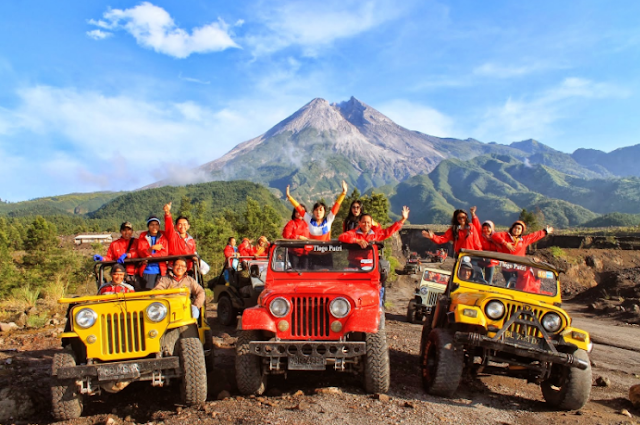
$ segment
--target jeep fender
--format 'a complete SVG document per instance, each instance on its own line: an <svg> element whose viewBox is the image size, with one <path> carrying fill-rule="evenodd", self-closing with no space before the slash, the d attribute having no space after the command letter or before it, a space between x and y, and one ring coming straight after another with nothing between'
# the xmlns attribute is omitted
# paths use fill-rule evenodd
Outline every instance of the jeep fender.
<svg viewBox="0 0 640 425"><path fill-rule="evenodd" d="M481 328L487 329L487 322L483 311L479 307L457 304L452 312L447 313L449 323L462 324L483 327Z"/></svg>
<svg viewBox="0 0 640 425"><path fill-rule="evenodd" d="M592 344L589 333L580 329L575 328L571 327L566 327L561 333L562 338L563 338L565 343L571 344L576 346L578 348L590 352L592 348Z"/></svg>

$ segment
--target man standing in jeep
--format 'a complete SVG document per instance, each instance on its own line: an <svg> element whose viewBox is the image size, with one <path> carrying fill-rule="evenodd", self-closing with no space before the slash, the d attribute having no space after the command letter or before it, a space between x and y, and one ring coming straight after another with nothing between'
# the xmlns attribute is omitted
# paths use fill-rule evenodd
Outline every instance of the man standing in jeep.
<svg viewBox="0 0 640 425"><path fill-rule="evenodd" d="M155 216L150 216L147 221L148 231L141 233L138 244L138 255L140 258L157 257L168 256L168 241L163 232L159 230L160 226L160 220ZM155 287L157 279L166 274L167 267L166 262L146 262L141 265L138 274L142 277L141 282L142 289L151 289Z"/></svg>
<svg viewBox="0 0 640 425"><path fill-rule="evenodd" d="M401 227L408 218L410 210L407 206L403 206L402 213L402 219L384 230L380 227L373 228L373 218L368 214L361 215L358 228L346 232L340 235L338 239L342 242L359 244L363 249L367 246L369 242L376 241L382 241L388 238L394 233L400 230Z"/></svg>
<svg viewBox="0 0 640 425"><path fill-rule="evenodd" d="M138 240L132 236L133 234L133 230L131 222L126 221L121 224L120 229L121 237L111 243L106 254L101 261L117 261L122 262L126 259L137 258ZM130 284L135 286L135 266L132 264L126 264L126 276L125 281Z"/></svg>
<svg viewBox="0 0 640 425"><path fill-rule="evenodd" d="M163 206L165 214L164 220L165 222L165 229L164 234L168 241L168 255L179 255L187 257L196 254L196 240L187 233L190 227L189 221L185 216L180 216L176 219L175 228L172 220L171 211L171 207L172 203L171 202ZM187 266L188 270L191 270L193 266L193 261L187 260Z"/></svg>

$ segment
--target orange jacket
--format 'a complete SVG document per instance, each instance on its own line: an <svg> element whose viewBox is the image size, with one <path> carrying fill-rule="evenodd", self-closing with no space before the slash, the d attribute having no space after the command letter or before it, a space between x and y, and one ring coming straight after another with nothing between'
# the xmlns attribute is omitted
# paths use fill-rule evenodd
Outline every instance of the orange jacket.
<svg viewBox="0 0 640 425"><path fill-rule="evenodd" d="M434 235L432 239L436 244L442 244L453 241L454 243L454 251L457 255L461 249L482 250L482 245L478 233L473 225L458 230L458 237L455 242L453 236L453 229L449 228L443 236Z"/></svg>
<svg viewBox="0 0 640 425"><path fill-rule="evenodd" d="M141 233L138 242L138 258L158 257L167 256L168 252L169 243L163 232L159 230L158 235L156 240L156 244L160 244L163 246L162 250L153 252L151 248L151 236L146 232ZM167 266L165 261L159 263L160 273L163 277L166 274ZM138 274L142 276L147 265L141 265L138 270Z"/></svg>
<svg viewBox="0 0 640 425"><path fill-rule="evenodd" d="M368 242L375 241L382 241L390 237L394 233L400 230L403 224L400 220L383 230L381 227L373 228L366 235L359 229L360 228L348 231L340 235L338 239L342 242L349 243L355 243L361 240L364 240Z"/></svg>
<svg viewBox="0 0 640 425"><path fill-rule="evenodd" d="M238 247L238 252L240 256L251 256L255 255L256 248L252 246L251 245L249 239L245 238L244 238L241 243Z"/></svg>
<svg viewBox="0 0 640 425"><path fill-rule="evenodd" d="M310 237L308 224L302 219L293 219L288 222L284 227L282 235L284 239L288 239L297 240L299 235L309 239Z"/></svg>
<svg viewBox="0 0 640 425"><path fill-rule="evenodd" d="M544 229L517 238L513 236L508 232L493 233L492 240L498 245L498 252L521 256L526 256L526 247L545 237L548 233ZM515 251L510 251L506 246L507 243L511 243L515 247Z"/></svg>
<svg viewBox="0 0 640 425"><path fill-rule="evenodd" d="M106 254L103 259L105 261L117 261L123 254L127 253L131 254L129 258L138 258L138 251L137 253L138 246L138 239L132 237L130 240L126 240L123 238L119 238L111 243ZM134 264L126 264L126 271L128 275L134 275L136 271ZM131 242L130 248L128 247Z"/></svg>

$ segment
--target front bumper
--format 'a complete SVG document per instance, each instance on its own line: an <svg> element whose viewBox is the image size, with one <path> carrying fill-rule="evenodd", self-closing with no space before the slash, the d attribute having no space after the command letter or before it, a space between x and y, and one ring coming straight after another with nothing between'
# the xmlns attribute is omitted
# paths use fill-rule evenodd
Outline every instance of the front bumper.
<svg viewBox="0 0 640 425"><path fill-rule="evenodd" d="M73 367L62 367L57 370L55 376L59 379L83 379L88 377L97 378L98 382L125 380L144 380L151 377L154 372L162 370L175 370L177 376L180 368L178 356L155 359L143 359L131 361L108 363L75 366Z"/></svg>
<svg viewBox="0 0 640 425"><path fill-rule="evenodd" d="M503 339L493 339L478 333L468 332L456 332L454 338L456 342L473 346L509 353L519 356L556 364L565 365L583 370L587 369L591 365L586 361L578 359L571 354L548 350L539 347L511 342Z"/></svg>
<svg viewBox="0 0 640 425"><path fill-rule="evenodd" d="M366 343L363 341L351 342L329 341L261 341L259 342L251 342L249 345L251 353L255 355L273 360L287 359L288 369L293 370L324 370L328 361L339 363L343 363L347 360L366 355Z"/></svg>

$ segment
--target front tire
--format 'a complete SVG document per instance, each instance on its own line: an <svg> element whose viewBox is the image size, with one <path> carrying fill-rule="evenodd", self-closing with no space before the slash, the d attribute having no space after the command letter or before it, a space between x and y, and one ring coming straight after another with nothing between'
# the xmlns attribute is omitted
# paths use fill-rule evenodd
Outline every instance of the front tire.
<svg viewBox="0 0 640 425"><path fill-rule="evenodd" d="M181 394L183 403L187 405L196 405L204 403L207 397L207 379L206 366L202 343L199 338L181 338L178 342L178 354L182 370L184 374L181 384Z"/></svg>
<svg viewBox="0 0 640 425"><path fill-rule="evenodd" d="M54 376L57 385L51 386L51 393L52 415L57 421L64 421L81 417L83 406L83 396L79 394L74 380L59 380ZM52 371L53 375L57 374L58 369L64 367L73 367L77 365L75 355L69 351L59 353L56 353L53 358Z"/></svg>
<svg viewBox="0 0 640 425"><path fill-rule="evenodd" d="M408 305L407 310L407 322L411 323L415 323L416 319L416 302L415 300L411 300Z"/></svg>
<svg viewBox="0 0 640 425"><path fill-rule="evenodd" d="M429 394L444 397L451 397L455 392L460 382L464 365L464 352L463 347L454 342L453 333L445 329L437 328L430 332L427 340L421 355L421 365L423 386Z"/></svg>
<svg viewBox="0 0 640 425"><path fill-rule="evenodd" d="M236 357L235 361L236 371L236 379L239 391L245 395L260 395L265 392L267 383L267 375L262 373L261 357L252 354L249 347L249 342L261 340L259 333L256 331L240 331L236 344Z"/></svg>
<svg viewBox="0 0 640 425"><path fill-rule="evenodd" d="M573 367L557 365L552 365L552 376L541 383L541 388L543 396L547 403L556 408L563 410L579 410L587 403L590 394L592 374L589 356L585 350L577 349L573 354L577 359L586 361L589 365L587 369L583 370Z"/></svg>
<svg viewBox="0 0 640 425"><path fill-rule="evenodd" d="M226 326L235 325L237 318L237 310L233 307L231 299L228 295L224 295L219 298L217 309L217 314L218 320L222 325Z"/></svg>
<svg viewBox="0 0 640 425"><path fill-rule="evenodd" d="M372 394L388 392L390 384L390 369L389 352L386 339L385 318L383 312L381 315L378 333L369 333L365 335L366 347L366 351L364 373L364 383L365 391Z"/></svg>

